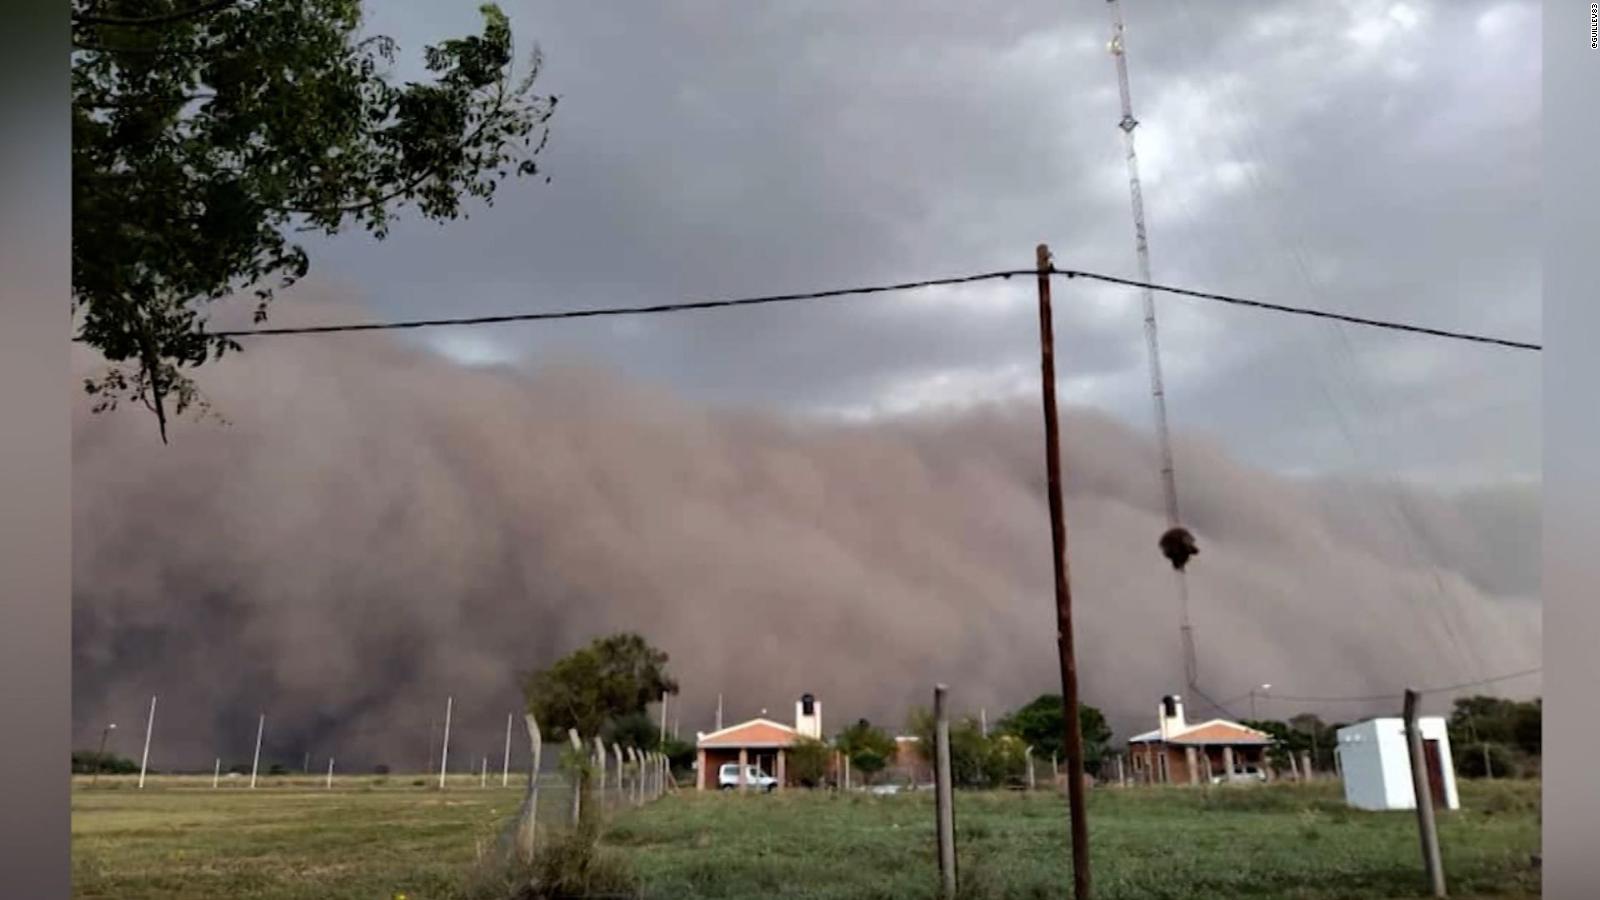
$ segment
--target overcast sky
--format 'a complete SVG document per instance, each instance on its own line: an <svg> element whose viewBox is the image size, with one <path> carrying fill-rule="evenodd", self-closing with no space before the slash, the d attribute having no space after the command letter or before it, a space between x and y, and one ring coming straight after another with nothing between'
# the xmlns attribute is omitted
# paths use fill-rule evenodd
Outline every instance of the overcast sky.
<svg viewBox="0 0 1600 900"><path fill-rule="evenodd" d="M313 248L315 276L381 317L504 312L791 291L1030 266L1035 243L1049 242L1060 265L1130 276L1136 272L1107 3L1011 2L1002 10L964 2L755 4L707 1L664 4L508 2L522 55L537 41L548 64L539 84L562 98L543 165L554 181L507 184L497 204L445 227L410 219L381 244L356 234ZM1154 270L1157 281L1525 340L1539 340L1540 6L1530 2L1129 2L1123 4ZM1447 482L1537 478L1540 447L1538 356L1167 298L1158 301L1173 426L1212 434L1239 457L1289 472L1358 468ZM1031 282L1023 280L917 294L681 316L436 331L418 339L465 363L527 366L581 358L669 384L707 400L830 415L869 415L1037 391L1036 314ZM1057 295L1063 400L1099 406L1143 428L1150 421L1139 297L1128 289L1061 283ZM409 73L426 43L477 28L476 0L372 3L372 29L398 38Z"/></svg>

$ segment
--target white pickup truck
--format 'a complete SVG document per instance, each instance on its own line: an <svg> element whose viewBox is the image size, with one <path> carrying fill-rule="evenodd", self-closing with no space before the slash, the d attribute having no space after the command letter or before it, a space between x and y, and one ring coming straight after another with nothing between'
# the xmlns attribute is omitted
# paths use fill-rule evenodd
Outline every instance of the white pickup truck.
<svg viewBox="0 0 1600 900"><path fill-rule="evenodd" d="M754 790L771 791L777 787L777 779L766 774L759 767L747 764L745 778L748 788ZM739 767L737 763L729 763L721 766L719 770L718 782L720 790L736 790L739 786Z"/></svg>

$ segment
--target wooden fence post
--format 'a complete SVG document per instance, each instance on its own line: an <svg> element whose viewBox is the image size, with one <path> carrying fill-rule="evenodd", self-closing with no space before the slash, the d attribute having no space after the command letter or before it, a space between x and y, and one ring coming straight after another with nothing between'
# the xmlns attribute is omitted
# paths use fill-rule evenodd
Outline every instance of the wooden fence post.
<svg viewBox="0 0 1600 900"><path fill-rule="evenodd" d="M1425 757L1416 710L1419 694L1409 689L1404 694L1404 721L1416 808L1425 867L1434 897L1447 897L1445 879L1441 861L1431 792L1429 788Z"/></svg>
<svg viewBox="0 0 1600 900"><path fill-rule="evenodd" d="M937 841L942 897L946 900L953 900L956 894L957 885L953 822L953 794L949 739L949 725L945 703L947 687L942 684L935 686L934 711L936 722L935 743L936 765L936 793Z"/></svg>

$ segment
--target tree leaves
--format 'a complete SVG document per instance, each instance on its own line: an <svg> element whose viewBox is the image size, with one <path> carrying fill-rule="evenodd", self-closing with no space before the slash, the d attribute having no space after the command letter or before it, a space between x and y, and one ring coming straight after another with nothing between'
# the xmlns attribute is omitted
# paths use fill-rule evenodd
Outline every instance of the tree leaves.
<svg viewBox="0 0 1600 900"><path fill-rule="evenodd" d="M1047 757L1053 753L1064 759L1064 725L1062 696L1057 694L1042 694L1029 703L1002 718L998 724L999 731L1015 735L1034 748L1034 753ZM1079 717L1087 771L1097 773L1112 736L1103 714L1098 708L1084 704L1079 704Z"/></svg>
<svg viewBox="0 0 1600 900"><path fill-rule="evenodd" d="M165 441L168 398L176 415L201 403L187 372L240 346L205 330L204 304L248 290L255 297L254 322L265 322L274 295L309 272L309 255L287 235L307 230L330 234L358 226L381 240L405 206L439 222L460 217L465 199L489 199L503 178L537 174L531 158L543 150L556 99L531 93L542 59L535 49L527 73L514 72L510 21L495 5L485 5L483 33L443 42L424 51L432 82L396 85L387 73L397 48L387 36L358 37L360 0L299 0L181 5L143 0L75 0L73 32L73 303L78 339L98 349L113 368L86 386L102 410L135 398L155 412Z"/></svg>
<svg viewBox="0 0 1600 900"><path fill-rule="evenodd" d="M543 726L563 730L575 727L582 736L618 735L638 727L646 708L664 693L676 694L679 686L666 672L667 654L649 645L640 635L621 632L598 640L560 659L546 669L524 676L524 689L529 709Z"/></svg>

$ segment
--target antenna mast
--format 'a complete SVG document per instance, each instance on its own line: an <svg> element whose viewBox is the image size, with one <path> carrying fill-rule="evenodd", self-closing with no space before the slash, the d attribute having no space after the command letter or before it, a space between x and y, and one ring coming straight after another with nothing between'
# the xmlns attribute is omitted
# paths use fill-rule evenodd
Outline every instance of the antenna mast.
<svg viewBox="0 0 1600 900"><path fill-rule="evenodd" d="M1115 61L1121 104L1122 116L1118 124L1122 133L1128 172L1137 259L1141 280L1147 284L1152 282L1142 191L1138 170L1134 131L1139 123L1133 114L1124 36L1124 27L1119 0L1108 0L1113 20L1113 34L1108 49ZM1178 526L1180 522L1173 458L1169 439L1153 289L1142 288L1142 299L1151 391L1153 401L1165 507L1169 528ZM1180 603L1180 629L1187 683L1193 688L1198 678L1192 631L1189 617L1187 584L1182 569L1175 569Z"/></svg>

